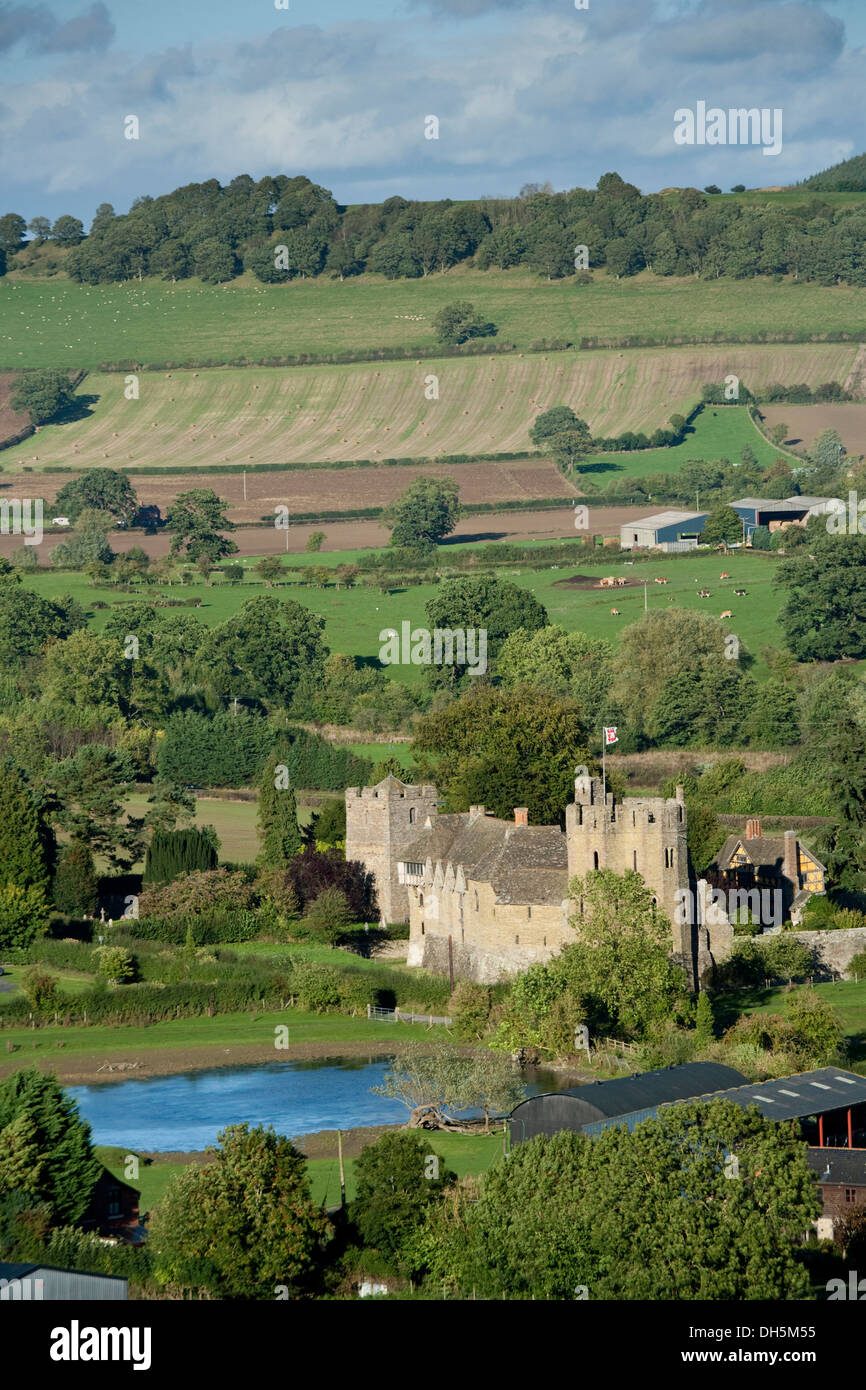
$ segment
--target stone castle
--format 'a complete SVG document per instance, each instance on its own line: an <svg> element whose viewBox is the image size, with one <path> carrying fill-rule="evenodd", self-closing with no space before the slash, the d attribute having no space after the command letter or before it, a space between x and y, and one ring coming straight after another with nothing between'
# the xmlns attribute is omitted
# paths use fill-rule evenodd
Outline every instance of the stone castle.
<svg viewBox="0 0 866 1390"><path fill-rule="evenodd" d="M578 906L569 897L570 879L600 869L638 871L672 925L671 952L695 986L712 962L711 946L724 955L730 944L730 927L701 911L702 889L690 879L683 789L678 786L675 798L625 798L618 803L599 778L578 771L574 801L565 808L566 827L529 825L527 808L515 808L513 821L498 819L478 804L462 814L440 814L436 787L406 785L390 775L376 786L346 790L346 858L361 861L374 876L381 915L386 922L411 924L408 964L489 983L545 960L577 938L569 920ZM699 904L694 914L682 912L683 893Z"/></svg>

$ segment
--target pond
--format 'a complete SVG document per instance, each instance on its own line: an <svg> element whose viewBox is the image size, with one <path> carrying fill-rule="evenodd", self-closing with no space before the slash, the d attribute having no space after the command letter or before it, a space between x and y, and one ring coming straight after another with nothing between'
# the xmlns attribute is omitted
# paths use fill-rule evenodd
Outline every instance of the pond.
<svg viewBox="0 0 866 1390"><path fill-rule="evenodd" d="M365 1058L345 1057L227 1067L146 1079L118 1081L66 1088L77 1103L81 1116L90 1123L95 1144L123 1146L140 1151L199 1151L216 1142L218 1132L229 1124L272 1125L277 1132L295 1138L321 1130L404 1123L409 1111L400 1102L372 1093L371 1088L381 1082L391 1060L387 1054ZM574 1080L563 1074L539 1069L524 1072L527 1096L566 1088Z"/></svg>

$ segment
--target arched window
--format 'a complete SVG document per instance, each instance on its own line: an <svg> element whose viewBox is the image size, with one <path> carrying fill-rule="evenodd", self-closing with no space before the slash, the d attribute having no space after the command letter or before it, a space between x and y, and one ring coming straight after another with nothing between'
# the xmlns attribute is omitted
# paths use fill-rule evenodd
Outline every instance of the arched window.
<svg viewBox="0 0 866 1390"><path fill-rule="evenodd" d="M409 823L413 825L415 821L416 809L415 807L410 807L409 812Z"/></svg>
<svg viewBox="0 0 866 1390"><path fill-rule="evenodd" d="M596 850L593 854L593 867L596 872L599 868L599 856Z"/></svg>
<svg viewBox="0 0 866 1390"><path fill-rule="evenodd" d="M638 865L638 860L637 853L636 849L633 853L633 867L635 871L637 871Z"/></svg>

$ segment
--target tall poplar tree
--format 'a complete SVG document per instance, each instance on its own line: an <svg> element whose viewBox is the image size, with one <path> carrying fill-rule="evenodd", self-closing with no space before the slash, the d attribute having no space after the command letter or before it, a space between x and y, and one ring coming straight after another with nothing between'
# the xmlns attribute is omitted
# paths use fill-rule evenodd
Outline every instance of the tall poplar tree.
<svg viewBox="0 0 866 1390"><path fill-rule="evenodd" d="M260 862L269 867L287 866L302 849L302 839L298 823L295 793L290 783L284 751L277 750L268 761L263 772L259 788L258 819L262 842Z"/></svg>

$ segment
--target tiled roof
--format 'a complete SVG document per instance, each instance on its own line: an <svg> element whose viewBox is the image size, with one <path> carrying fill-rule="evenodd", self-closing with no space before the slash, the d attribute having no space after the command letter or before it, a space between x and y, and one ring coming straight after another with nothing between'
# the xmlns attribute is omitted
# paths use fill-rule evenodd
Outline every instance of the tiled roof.
<svg viewBox="0 0 866 1390"><path fill-rule="evenodd" d="M403 862L424 863L428 860L462 866L467 879L491 884L498 901L520 904L557 904L567 897L568 863L566 838L558 826L516 826L511 822L484 815L461 814L438 815L431 828L424 830L403 852Z"/></svg>
<svg viewBox="0 0 866 1390"><path fill-rule="evenodd" d="M818 1175L821 1182L828 1185L852 1185L866 1186L866 1149L847 1149L819 1147L807 1149L807 1163Z"/></svg>

